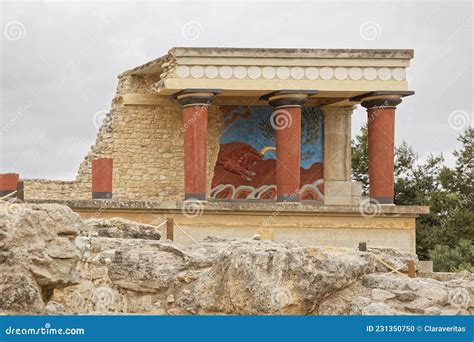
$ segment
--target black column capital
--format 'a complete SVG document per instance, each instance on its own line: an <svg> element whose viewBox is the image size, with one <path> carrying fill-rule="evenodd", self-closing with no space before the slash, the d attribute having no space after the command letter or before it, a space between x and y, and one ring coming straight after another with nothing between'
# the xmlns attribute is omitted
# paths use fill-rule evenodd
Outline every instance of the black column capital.
<svg viewBox="0 0 474 342"><path fill-rule="evenodd" d="M386 108L395 107L402 102L402 98L393 97L395 98L371 98L363 99L361 103L361 105L367 109L369 109L375 107L381 107Z"/></svg>
<svg viewBox="0 0 474 342"><path fill-rule="evenodd" d="M361 102L362 106L368 109L375 107L395 107L402 102L402 98L408 96L413 95L415 91L374 91L369 93L368 93L351 98L351 101L356 101Z"/></svg>
<svg viewBox="0 0 474 342"><path fill-rule="evenodd" d="M222 93L222 89L184 89L172 95L172 98L175 100L183 107L195 105L210 105L215 95Z"/></svg>
<svg viewBox="0 0 474 342"><path fill-rule="evenodd" d="M302 106L307 99L309 95L313 95L318 93L318 91L310 90L280 90L261 96L260 100L268 101L270 105L275 108L282 107L294 107L294 106L298 107Z"/></svg>

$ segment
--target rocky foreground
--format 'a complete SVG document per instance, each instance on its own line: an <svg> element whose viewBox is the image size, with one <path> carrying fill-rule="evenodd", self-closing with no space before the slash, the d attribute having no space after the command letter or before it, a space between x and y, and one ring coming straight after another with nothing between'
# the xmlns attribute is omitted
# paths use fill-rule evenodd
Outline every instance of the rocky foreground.
<svg viewBox="0 0 474 342"><path fill-rule="evenodd" d="M118 219L104 220L83 220L66 206L47 204L14 204L2 202L0 206L0 310L7 314L120 314L127 313L169 315L212 314L280 314L315 315L465 315L474 314L474 275L468 272L453 274L426 274L413 279L389 270L406 264L406 260L415 256L389 249L369 249L368 253L346 248L320 247L304 247L290 241L280 243L250 239L230 239L210 238L197 245L184 246L168 241L160 241L160 232L153 226Z"/></svg>

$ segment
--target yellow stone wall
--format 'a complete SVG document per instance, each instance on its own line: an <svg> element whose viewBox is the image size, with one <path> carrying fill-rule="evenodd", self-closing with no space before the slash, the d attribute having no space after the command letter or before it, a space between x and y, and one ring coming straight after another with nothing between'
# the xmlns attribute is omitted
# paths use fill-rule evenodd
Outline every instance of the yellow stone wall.
<svg viewBox="0 0 474 342"><path fill-rule="evenodd" d="M227 210L218 212L209 212L205 210L198 215L192 217L179 210L98 209L72 208L83 218L103 218L120 217L131 220L159 226L164 240L166 236L166 225L161 224L169 218L173 218L175 224L174 231L174 241L184 244L190 244L202 240L208 236L251 238L258 234L263 239L270 239L278 241L291 240L307 246L332 246L356 248L360 242L366 242L368 246L389 247L401 249L405 251L415 253L416 248L415 215L381 215L371 218L362 217L359 213L337 212L326 214L314 212L281 212L276 215L269 212Z"/></svg>

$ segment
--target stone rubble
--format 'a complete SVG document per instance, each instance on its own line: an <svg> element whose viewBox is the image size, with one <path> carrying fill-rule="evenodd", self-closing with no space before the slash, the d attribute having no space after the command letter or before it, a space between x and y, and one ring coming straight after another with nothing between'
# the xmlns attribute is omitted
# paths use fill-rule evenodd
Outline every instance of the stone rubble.
<svg viewBox="0 0 474 342"><path fill-rule="evenodd" d="M417 256L385 248L371 248L368 253L346 248L326 247L304 247L290 241L276 242L254 239L225 239L210 237L198 244L187 246L160 240L160 234L156 227L115 218L104 220L93 219L83 220L68 207L55 204L23 204L0 202L0 311L5 314L145 314L168 315L221 314L291 315L474 315L474 275L468 272L453 274L430 273L414 278L392 272L382 263L406 273L406 260Z"/></svg>

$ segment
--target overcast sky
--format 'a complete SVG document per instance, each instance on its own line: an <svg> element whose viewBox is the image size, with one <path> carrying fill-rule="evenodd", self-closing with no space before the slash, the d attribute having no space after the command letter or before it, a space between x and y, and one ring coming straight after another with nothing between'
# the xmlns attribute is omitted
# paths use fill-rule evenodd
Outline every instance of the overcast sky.
<svg viewBox="0 0 474 342"><path fill-rule="evenodd" d="M435 2L417 1L369 2L351 1L311 2L305 1L271 2L267 1L227 2L221 0L216 2L141 2L137 4L122 2L5 2L1 3L0 136L0 172L18 172L24 178L73 179L80 163L95 140L98 122L110 105L116 89L117 74L165 54L172 46L324 48L411 48L415 50L415 57L408 71L409 88L417 93L398 106L396 117L396 144L406 140L424 159L428 154L442 152L450 164L460 129L473 121L473 18L472 3L451 1ZM353 137L366 120L366 111L358 107L353 116Z"/></svg>

